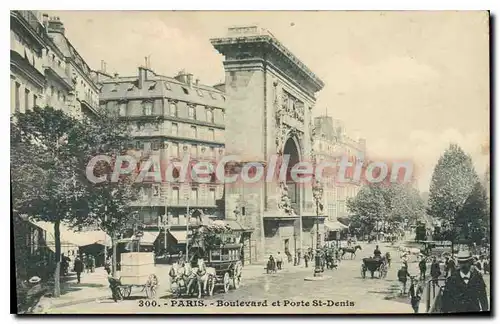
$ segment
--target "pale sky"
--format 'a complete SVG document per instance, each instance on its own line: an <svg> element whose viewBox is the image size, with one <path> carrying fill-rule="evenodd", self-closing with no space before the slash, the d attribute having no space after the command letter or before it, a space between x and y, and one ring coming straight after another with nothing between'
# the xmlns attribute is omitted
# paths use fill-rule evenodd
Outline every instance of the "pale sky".
<svg viewBox="0 0 500 324"><path fill-rule="evenodd" d="M93 69L99 69L101 60L107 61L107 70L122 75L135 75L145 56L150 55L151 68L158 73L172 76L182 69L193 73L203 84L212 85L224 80L223 57L210 45L209 38L224 36L228 26L257 24L268 29L288 48L325 82L325 87L317 96L315 115L324 114L326 108L330 116L344 121L348 134L355 138L362 135L367 141L367 149L370 156L384 160L409 159L415 162L419 188L427 192L432 171L439 157L451 141L457 143L472 156L481 177L490 158L481 154L481 146L489 139L489 37L488 16L486 12L258 12L82 11L49 12L60 17L66 28L66 34L75 47Z"/></svg>

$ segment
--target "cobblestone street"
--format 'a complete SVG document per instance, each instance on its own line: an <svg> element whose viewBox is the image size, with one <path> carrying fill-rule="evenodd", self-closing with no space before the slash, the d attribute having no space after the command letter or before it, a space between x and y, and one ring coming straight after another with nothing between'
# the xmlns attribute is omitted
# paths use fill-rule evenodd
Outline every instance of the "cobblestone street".
<svg viewBox="0 0 500 324"><path fill-rule="evenodd" d="M326 270L323 281L305 281L304 279L313 275L313 268L295 267L287 267L278 274L264 275L262 266L251 266L245 268L241 287L226 294L219 290L213 297L203 299L204 306L190 307L189 312L194 313L213 313L218 307L222 312L271 313L287 312L306 313L413 313L407 298L394 298L398 293L396 274L399 264L397 260L389 270L387 278L381 279L362 278L360 270L362 258L370 256L373 251L374 245L365 245L354 260L343 260L337 270ZM172 305L173 300L166 294L161 294L156 306L140 306L140 301L144 300L139 290L127 300L117 303L109 299L105 299L84 304L52 309L50 313L179 313L186 312L186 307L177 307L181 304L178 300L176 305ZM263 302L267 300L267 307L238 307L232 302L245 301ZM273 307L271 303L280 301L280 306ZM321 301L324 306L313 306ZM395 250L390 249L391 253L396 254ZM384 251L390 248L382 247Z"/></svg>

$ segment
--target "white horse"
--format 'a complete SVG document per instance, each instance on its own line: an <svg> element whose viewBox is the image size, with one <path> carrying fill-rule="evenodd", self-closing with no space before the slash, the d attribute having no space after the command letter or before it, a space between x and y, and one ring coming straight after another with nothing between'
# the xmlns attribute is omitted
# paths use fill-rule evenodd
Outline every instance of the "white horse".
<svg viewBox="0 0 500 324"><path fill-rule="evenodd" d="M171 268L169 272L170 282L172 292L176 292L179 297L182 294L183 288L186 293L189 294L191 286L196 278L196 275L193 270L189 264L185 264L182 266L177 263L175 263Z"/></svg>
<svg viewBox="0 0 500 324"><path fill-rule="evenodd" d="M212 296L215 283L216 274L215 269L210 267L206 267L205 260L199 257L198 262L198 268L194 268L193 270L196 274L198 285L198 298L201 298L202 292L211 296Z"/></svg>

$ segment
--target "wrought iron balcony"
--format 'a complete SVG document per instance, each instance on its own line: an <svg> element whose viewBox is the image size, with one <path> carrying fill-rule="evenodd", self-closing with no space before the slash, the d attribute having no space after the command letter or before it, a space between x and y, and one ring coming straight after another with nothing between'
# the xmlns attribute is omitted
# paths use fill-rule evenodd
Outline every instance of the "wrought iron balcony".
<svg viewBox="0 0 500 324"><path fill-rule="evenodd" d="M25 34L29 35L37 44L41 47L45 46L45 30L43 26L39 21L37 17L31 11L27 10L12 10L11 13L11 21L22 27L23 27Z"/></svg>
<svg viewBox="0 0 500 324"><path fill-rule="evenodd" d="M73 90L74 88L73 81L72 83L71 77L68 72L54 61L47 58L44 63L43 66L47 74L48 72L59 80L59 83L63 84L68 90Z"/></svg>

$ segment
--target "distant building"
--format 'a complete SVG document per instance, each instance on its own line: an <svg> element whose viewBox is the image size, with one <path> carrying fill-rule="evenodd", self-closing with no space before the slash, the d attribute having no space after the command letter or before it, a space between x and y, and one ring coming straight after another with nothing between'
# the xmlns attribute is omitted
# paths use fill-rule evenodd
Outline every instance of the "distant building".
<svg viewBox="0 0 500 324"><path fill-rule="evenodd" d="M155 73L146 62L146 66L138 67L138 75L128 77L115 75L111 76L102 71L96 75L101 85L100 107L115 112L130 124L135 141L130 146L137 158L143 160L152 156L157 156L165 167L170 161L180 161L188 154L191 161L214 161L224 155L224 123L226 104L225 94L216 88L200 84L198 80L194 80L192 74L181 72L176 77L167 77ZM193 214L217 217L219 209L216 202L223 198L223 185L215 182L215 175L209 183L198 183L194 181L180 182L178 169L173 169L174 182L164 178L162 183L143 183L140 189L140 199L132 204L138 210L141 223L158 234L163 224L170 226L170 231L177 239L178 243L185 243L186 235L186 223L191 221ZM189 207L189 218L187 213ZM162 245L158 240L157 244Z"/></svg>
<svg viewBox="0 0 500 324"><path fill-rule="evenodd" d="M49 18L48 15L34 11L20 10L11 11L11 50L10 54L11 68L11 113L18 111L23 112L36 106L50 106L57 109L61 109L77 117L87 114L93 115L98 105L98 88L91 78L92 71L66 37L64 26L58 17Z"/></svg>
<svg viewBox="0 0 500 324"><path fill-rule="evenodd" d="M313 148L316 153L316 159L317 163L326 162L334 162L339 163L344 156L354 165L359 161L364 161L366 150L366 143L364 139L354 140L347 136L343 122L336 120L329 116L321 116L313 118L315 127ZM326 227L337 230L343 228L337 221L338 218L348 216L347 205L347 199L355 197L361 188L361 183L356 182L353 178L353 168L348 168L345 174L346 182L340 182L338 178L338 166L329 173L327 168L323 175L323 183L324 193L323 198L324 212L327 216L325 223ZM330 226L327 225L330 221Z"/></svg>

